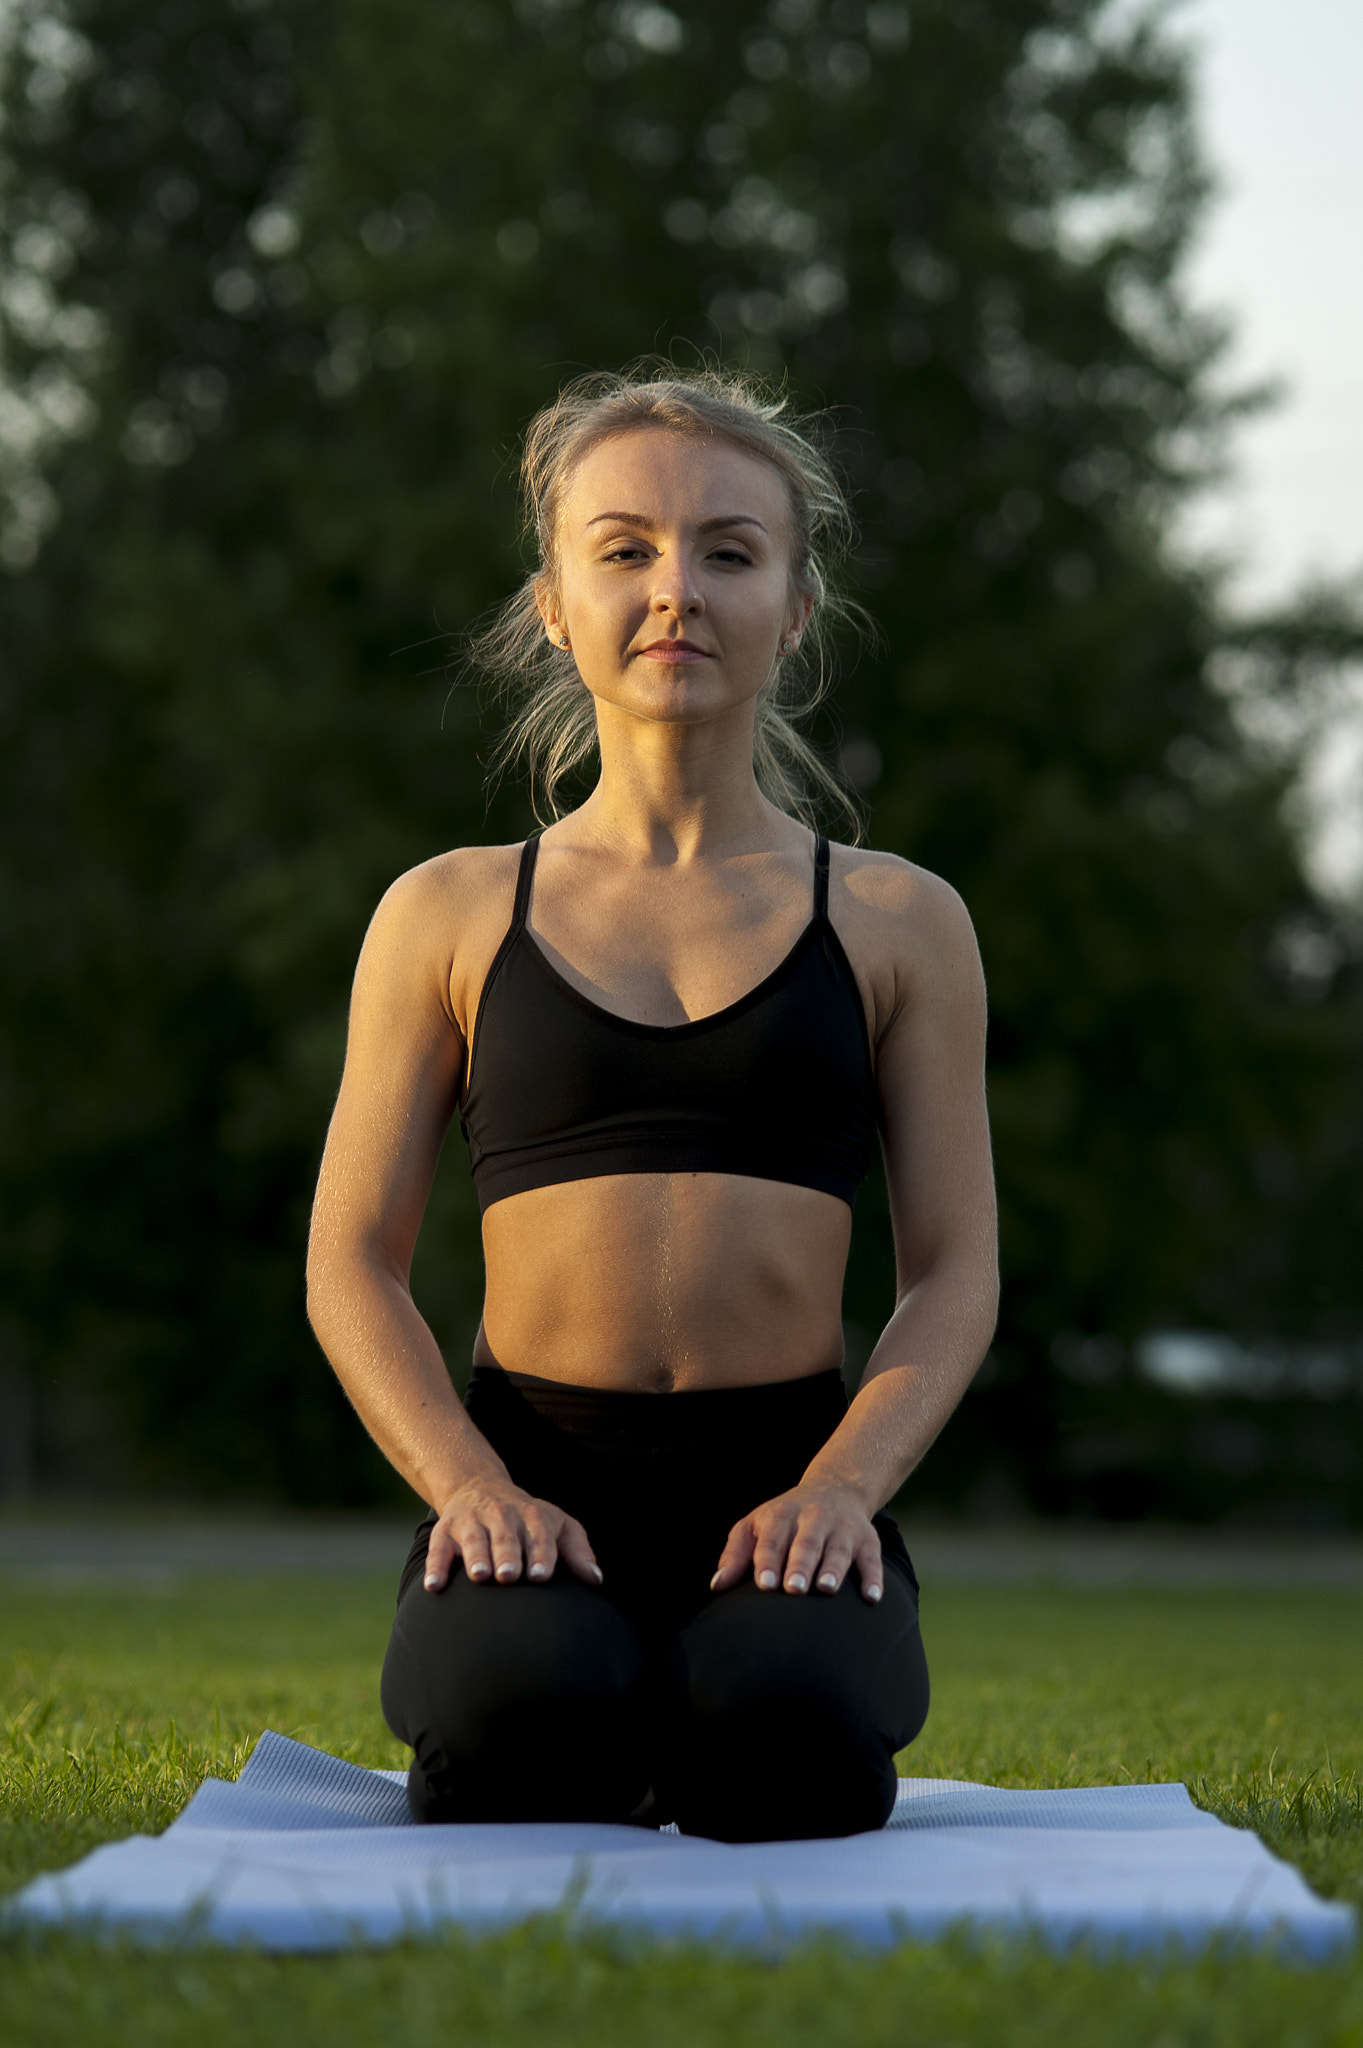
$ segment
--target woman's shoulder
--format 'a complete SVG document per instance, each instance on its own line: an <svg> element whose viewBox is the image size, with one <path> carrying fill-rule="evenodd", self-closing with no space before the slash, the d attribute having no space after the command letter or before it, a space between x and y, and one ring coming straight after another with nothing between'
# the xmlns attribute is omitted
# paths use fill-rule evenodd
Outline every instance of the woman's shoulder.
<svg viewBox="0 0 1363 2048"><path fill-rule="evenodd" d="M919 930L922 934L939 933L944 937L973 931L968 911L957 890L940 875L902 856L865 847L834 844L831 850L830 902L835 918L840 907L851 917L887 931Z"/></svg>
<svg viewBox="0 0 1363 2048"><path fill-rule="evenodd" d="M422 862L396 878L386 890L372 918L362 950L356 980L357 990L385 1004L412 1007L424 1000L439 1004L462 1031L512 918L521 846L460 847Z"/></svg>
<svg viewBox="0 0 1363 2048"><path fill-rule="evenodd" d="M974 1003L983 987L979 952L971 919L961 896L947 880L911 860L866 848L835 846L831 861L830 911L850 958L873 997L875 1015L881 1027L922 1002L959 993Z"/></svg>
<svg viewBox="0 0 1363 2048"><path fill-rule="evenodd" d="M520 844L461 847L439 854L400 874L387 888L374 913L366 943L366 952L386 954L395 948L408 957L433 953L449 964L471 952L481 956L491 939L494 952L512 916L521 848Z"/></svg>
<svg viewBox="0 0 1363 2048"><path fill-rule="evenodd" d="M522 848L520 844L457 847L430 858L399 875L388 887L379 905L379 911L397 919L418 918L434 911L443 916L455 908L476 912L491 899L514 894Z"/></svg>

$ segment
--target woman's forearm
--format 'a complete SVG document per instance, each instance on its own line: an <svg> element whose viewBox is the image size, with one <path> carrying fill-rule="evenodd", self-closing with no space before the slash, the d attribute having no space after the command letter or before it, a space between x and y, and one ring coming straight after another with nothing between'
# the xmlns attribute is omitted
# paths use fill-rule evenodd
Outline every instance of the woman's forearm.
<svg viewBox="0 0 1363 2048"><path fill-rule="evenodd" d="M850 1485L860 1495L869 1514L878 1511L896 1492L923 1457L958 1404L987 1350L997 1318L997 1278L992 1262L965 1262L937 1269L905 1293L876 1346L843 1422L811 1463L804 1477L808 1482Z"/></svg>
<svg viewBox="0 0 1363 2048"><path fill-rule="evenodd" d="M507 1478L504 1463L469 1419L455 1391L434 1336L417 1309L404 1279L384 1263L355 1254L309 1264L308 1311L313 1330L366 1429L385 1456L421 1497L438 1510L462 1484L476 1477Z"/></svg>

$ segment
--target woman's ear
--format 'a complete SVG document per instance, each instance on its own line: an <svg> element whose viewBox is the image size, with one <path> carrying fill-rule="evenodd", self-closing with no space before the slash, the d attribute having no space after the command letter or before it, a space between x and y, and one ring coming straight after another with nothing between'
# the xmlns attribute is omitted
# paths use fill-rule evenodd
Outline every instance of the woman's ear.
<svg viewBox="0 0 1363 2048"><path fill-rule="evenodd" d="M546 582L540 581L536 583L535 601L543 623L546 636L554 646L566 651L570 648L570 641L560 613L555 594Z"/></svg>
<svg viewBox="0 0 1363 2048"><path fill-rule="evenodd" d="M814 605L813 595L803 594L795 599L781 643L781 653L786 654L793 653L797 649L812 616Z"/></svg>

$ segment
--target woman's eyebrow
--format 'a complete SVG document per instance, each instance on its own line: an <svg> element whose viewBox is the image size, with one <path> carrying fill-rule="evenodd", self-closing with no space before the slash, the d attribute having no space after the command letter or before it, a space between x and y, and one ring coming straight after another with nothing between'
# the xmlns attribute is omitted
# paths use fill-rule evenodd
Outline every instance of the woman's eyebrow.
<svg viewBox="0 0 1363 2048"><path fill-rule="evenodd" d="M595 516L586 522L588 527L601 523L612 522L650 532L657 531L657 524L646 515L622 511L609 511ZM705 519L698 526L697 531L704 534L741 525L754 526L764 533L768 531L762 521L753 515L737 513Z"/></svg>

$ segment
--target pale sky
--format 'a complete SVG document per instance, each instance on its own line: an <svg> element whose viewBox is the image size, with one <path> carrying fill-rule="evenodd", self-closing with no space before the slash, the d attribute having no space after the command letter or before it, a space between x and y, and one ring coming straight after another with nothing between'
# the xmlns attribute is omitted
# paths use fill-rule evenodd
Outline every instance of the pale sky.
<svg viewBox="0 0 1363 2048"><path fill-rule="evenodd" d="M1194 297L1230 311L1240 334L1232 361L1234 371L1281 376L1289 386L1285 402L1271 415L1241 429L1241 484L1204 509L1207 530L1247 555L1246 588L1256 597L1276 595L1313 568L1363 570L1363 118L1363 5L1355 0L1184 0L1175 18L1200 52L1200 126L1204 147L1223 184L1188 273Z"/></svg>
<svg viewBox="0 0 1363 2048"><path fill-rule="evenodd" d="M1237 598L1250 605L1273 600L1313 573L1363 573L1363 6L1359 0L1184 0L1174 20L1199 51L1200 127L1204 148L1223 184L1187 273L1193 299L1231 314L1238 337L1227 366L1232 380L1276 376L1288 387L1275 411L1241 427L1236 440L1237 474L1229 485L1209 495L1187 522L1188 540L1238 557ZM1325 885L1356 895L1363 889L1363 676L1354 677L1312 768L1314 867Z"/></svg>

